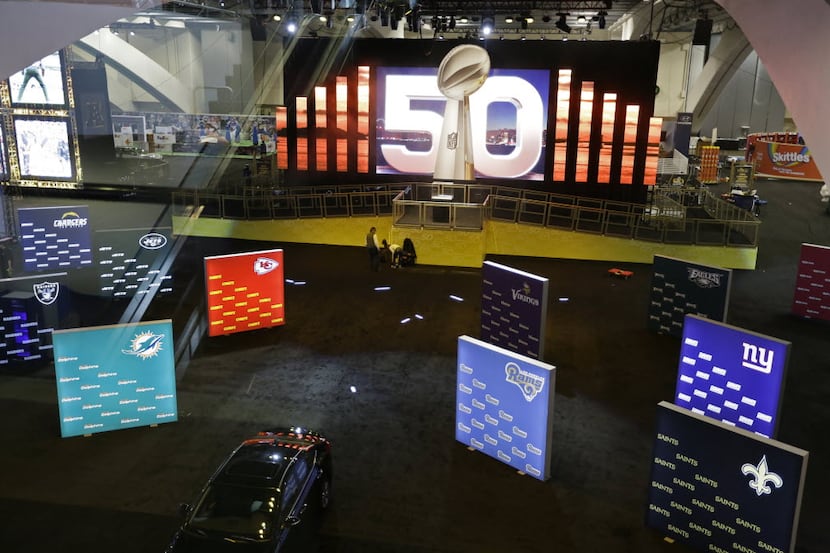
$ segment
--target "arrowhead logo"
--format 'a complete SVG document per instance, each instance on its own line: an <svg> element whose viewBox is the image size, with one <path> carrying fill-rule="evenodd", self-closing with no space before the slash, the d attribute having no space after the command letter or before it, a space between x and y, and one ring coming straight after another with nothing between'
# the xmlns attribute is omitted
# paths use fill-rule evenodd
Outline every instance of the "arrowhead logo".
<svg viewBox="0 0 830 553"><path fill-rule="evenodd" d="M264 257L260 257L255 260L254 265L254 271L257 275L261 276L269 273L279 267L279 262L273 259L268 258Z"/></svg>

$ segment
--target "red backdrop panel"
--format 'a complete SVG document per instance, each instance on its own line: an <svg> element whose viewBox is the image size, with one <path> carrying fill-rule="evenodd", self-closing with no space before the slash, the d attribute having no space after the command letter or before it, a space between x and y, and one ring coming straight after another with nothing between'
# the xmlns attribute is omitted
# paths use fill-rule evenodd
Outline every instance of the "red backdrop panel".
<svg viewBox="0 0 830 553"><path fill-rule="evenodd" d="M283 250L266 250L260 251L205 258L205 267L209 330L209 336L218 336L262 328L284 325L284 283Z"/></svg>
<svg viewBox="0 0 830 553"><path fill-rule="evenodd" d="M830 247L808 244L802 244L793 304L793 313L803 317L830 320Z"/></svg>

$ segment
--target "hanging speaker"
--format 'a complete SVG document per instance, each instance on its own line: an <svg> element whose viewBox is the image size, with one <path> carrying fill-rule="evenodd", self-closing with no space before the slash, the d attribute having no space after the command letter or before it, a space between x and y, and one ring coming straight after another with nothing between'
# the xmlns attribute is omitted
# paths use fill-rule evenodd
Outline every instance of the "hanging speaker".
<svg viewBox="0 0 830 553"><path fill-rule="evenodd" d="M712 28L712 20L708 19L699 19L696 21L692 43L694 45L702 45L707 46L710 44Z"/></svg>

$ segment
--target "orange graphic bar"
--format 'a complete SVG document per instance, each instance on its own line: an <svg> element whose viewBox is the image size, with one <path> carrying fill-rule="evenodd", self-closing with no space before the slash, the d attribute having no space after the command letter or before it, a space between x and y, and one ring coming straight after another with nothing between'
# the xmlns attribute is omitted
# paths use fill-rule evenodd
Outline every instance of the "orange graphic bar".
<svg viewBox="0 0 830 553"><path fill-rule="evenodd" d="M662 118L652 116L649 120L649 126L647 142L647 153L643 185L656 185L658 164L660 139L662 127Z"/></svg>
<svg viewBox="0 0 830 553"><path fill-rule="evenodd" d="M626 109L624 133L622 162L620 180L620 184L633 184L634 161L639 113L639 105L627 105Z"/></svg>
<svg viewBox="0 0 830 553"><path fill-rule="evenodd" d="M599 155L597 182L605 184L610 183L611 168L611 159L612 153L615 118L616 114L617 93L605 93L603 96L602 119L602 127L601 147Z"/></svg>
<svg viewBox="0 0 830 553"><path fill-rule="evenodd" d="M277 138L276 143L277 169L288 169L287 129L288 125L287 107L283 106L277 106L275 113L275 129Z"/></svg>
<svg viewBox="0 0 830 553"><path fill-rule="evenodd" d="M327 89L324 87L315 87L314 91L315 97L315 110L316 144L316 169L319 171L328 171L327 130Z"/></svg>
<svg viewBox="0 0 830 553"><path fill-rule="evenodd" d="M336 139L336 171L345 173L348 169L348 142L347 138L348 132L348 84L347 77L343 76L337 76L335 86L335 102L337 138Z"/></svg>
<svg viewBox="0 0 830 553"><path fill-rule="evenodd" d="M301 96L295 97L296 111L296 118L297 136L296 145L297 169L305 171L309 170L308 141L308 101L307 97Z"/></svg>
<svg viewBox="0 0 830 553"><path fill-rule="evenodd" d="M357 96L357 130L358 134L357 145L357 173L369 173L369 106L370 84L370 70L369 66L358 66L358 73Z"/></svg>
<svg viewBox="0 0 830 553"><path fill-rule="evenodd" d="M565 177L567 149L567 141L570 105L570 89L572 70L560 70L558 78L556 118L554 133L554 143L553 174L552 176L554 181L564 181Z"/></svg>
<svg viewBox="0 0 830 553"><path fill-rule="evenodd" d="M581 87L580 100L580 105L577 144L576 172L575 177L576 182L587 182L588 176L588 166L591 132L594 90L594 82L583 82Z"/></svg>

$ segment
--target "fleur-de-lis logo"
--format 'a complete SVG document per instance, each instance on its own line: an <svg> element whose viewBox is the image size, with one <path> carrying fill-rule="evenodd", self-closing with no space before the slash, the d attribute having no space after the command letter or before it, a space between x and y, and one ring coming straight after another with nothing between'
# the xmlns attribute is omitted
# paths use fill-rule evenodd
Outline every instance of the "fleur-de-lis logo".
<svg viewBox="0 0 830 553"><path fill-rule="evenodd" d="M745 463L741 468L741 472L745 475L751 475L754 479L749 482L750 488L754 489L757 495L771 494L772 490L768 483L772 484L777 488L783 487L783 479L777 474L768 470L768 463L764 454L757 466L750 463Z"/></svg>

